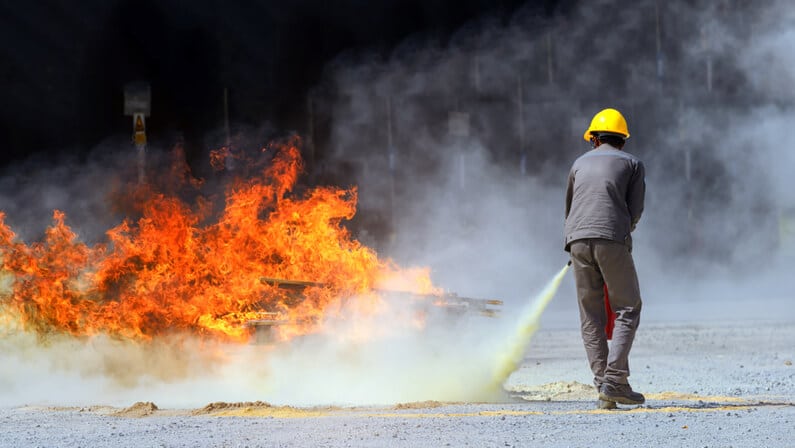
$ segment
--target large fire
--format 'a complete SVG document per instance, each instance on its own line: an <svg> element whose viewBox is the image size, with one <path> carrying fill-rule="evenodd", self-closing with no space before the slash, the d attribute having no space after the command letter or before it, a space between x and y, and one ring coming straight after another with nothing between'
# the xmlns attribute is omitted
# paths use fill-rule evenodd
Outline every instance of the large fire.
<svg viewBox="0 0 795 448"><path fill-rule="evenodd" d="M63 333L81 337L102 334L145 342L161 336L186 333L205 338L245 342L251 337L252 329L246 323L267 316L283 324L274 327L276 338L282 339L313 332L326 315L354 305L358 313L374 313L386 304L379 294L382 289L397 289L423 295L438 293L432 286L427 269L401 269L353 239L341 222L352 218L356 210L357 189L317 187L298 194L294 188L303 167L296 141L268 146L268 163L249 178L233 180L225 189L223 206L214 211L212 202L203 197L191 202L146 184L134 191L136 218L128 218L106 232L107 242L89 246L66 224L67 217L60 211L54 211L52 224L41 241L28 244L19 240L0 212L0 321L16 321L26 330L40 334ZM298 295L265 278L309 281ZM218 162L224 153L213 153L213 162ZM343 300L354 301L344 307L336 306ZM179 178L179 174L173 169L170 178Z"/></svg>

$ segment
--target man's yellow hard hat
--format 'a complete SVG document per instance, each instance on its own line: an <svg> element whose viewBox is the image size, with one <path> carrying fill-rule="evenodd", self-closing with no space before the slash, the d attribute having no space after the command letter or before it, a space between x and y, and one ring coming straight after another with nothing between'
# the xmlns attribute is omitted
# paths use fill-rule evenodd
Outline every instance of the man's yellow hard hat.
<svg viewBox="0 0 795 448"><path fill-rule="evenodd" d="M591 134L602 132L616 134L623 136L626 140L630 135L628 129L626 120L620 112L615 109L607 108L597 113L593 118L589 127L585 132L583 137L587 141L591 141Z"/></svg>

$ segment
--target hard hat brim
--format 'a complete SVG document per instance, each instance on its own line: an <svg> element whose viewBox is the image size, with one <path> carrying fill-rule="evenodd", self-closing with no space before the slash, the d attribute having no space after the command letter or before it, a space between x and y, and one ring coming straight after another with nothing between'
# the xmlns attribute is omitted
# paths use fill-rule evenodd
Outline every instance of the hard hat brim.
<svg viewBox="0 0 795 448"><path fill-rule="evenodd" d="M604 131L589 129L584 133L583 137L585 141L590 142L591 140L591 136L596 133L601 133L613 135L622 137L626 140L630 137L629 133L625 134L611 131Z"/></svg>

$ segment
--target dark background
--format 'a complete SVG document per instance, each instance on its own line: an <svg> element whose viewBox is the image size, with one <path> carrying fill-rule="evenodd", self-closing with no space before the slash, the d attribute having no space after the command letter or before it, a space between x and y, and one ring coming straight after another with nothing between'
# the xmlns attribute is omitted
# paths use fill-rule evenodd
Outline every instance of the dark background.
<svg viewBox="0 0 795 448"><path fill-rule="evenodd" d="M573 158L588 145L580 137L592 114L609 104L627 115L632 134L630 150L649 164L650 194L660 229L684 228L676 242L659 241L670 252L700 252L728 259L726 240L746 240L746 227L764 228L765 237L778 234L778 199L769 194L767 166L755 167L745 146L769 134L755 134L755 123L775 122L795 108L788 84L752 83L757 74L772 81L782 76L775 63L788 60L786 54L754 59L758 71L746 64L770 35L775 12L787 2L739 0L645 0L334 0L259 1L185 0L0 0L0 192L9 196L0 206L19 222L46 222L53 208L65 209L75 222L90 222L98 214L106 181L86 174L89 166L103 173L128 162L133 152L131 118L123 115L123 89L128 82L145 81L151 85L153 111L147 122L151 166L180 141L193 174L208 181L225 182L228 174L208 175L208 152L224 144L224 94L227 90L232 147L255 150L275 136L295 132L305 137L306 184L359 185L359 212L350 227L366 229L377 238L376 247L389 247L397 218L417 209L416 197L442 196L435 187L463 177L471 191L459 186L451 203L476 210L485 183L463 175L457 164L470 142L484 145L484 166L498 166L503 176L559 187ZM449 133L450 112L467 112L473 134L457 142ZM24 214L31 203L41 207L44 217ZM726 146L726 135L743 137L738 125L750 136ZM483 79L476 87L472 68L478 66ZM557 229L560 210L549 213ZM97 153L123 156L101 160ZM351 74L337 85L323 84ZM764 118L747 118L756 109ZM465 224L477 212L460 217ZM472 167L471 176L485 172Z"/></svg>
<svg viewBox="0 0 795 448"><path fill-rule="evenodd" d="M228 88L230 121L258 126L266 122L275 129L303 131L306 123L307 93L320 79L325 65L341 54L363 50L386 54L409 35L426 35L443 40L467 22L486 16L505 21L521 6L542 18L565 12L567 2L506 0L342 0L331 2L304 0L288 2L261 1L111 0L55 0L23 2L4 0L0 1L0 105L0 162L4 165L34 155L64 153L84 158L96 145L111 136L131 134L131 119L123 115L123 85L136 79L149 81L152 91L152 115L147 122L149 141L183 139L189 159L201 156L207 133L223 125L223 90Z"/></svg>

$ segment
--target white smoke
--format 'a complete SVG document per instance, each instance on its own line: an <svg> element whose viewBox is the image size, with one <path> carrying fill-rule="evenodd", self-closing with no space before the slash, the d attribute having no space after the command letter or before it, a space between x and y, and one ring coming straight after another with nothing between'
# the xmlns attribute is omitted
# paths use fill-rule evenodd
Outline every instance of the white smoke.
<svg viewBox="0 0 795 448"><path fill-rule="evenodd" d="M459 320L435 316L423 330L397 325L416 309L395 307L401 318L380 315L370 320L351 313L347 319L327 321L324 332L271 350L257 346L228 348L231 358L208 366L192 358L173 368L184 376L157 375L170 364L163 358L105 340L92 346L56 345L29 353L22 339L4 339L0 378L4 404L24 402L128 402L146 400L192 406L209 401L269 399L280 404L375 403L429 399L469 399L465 389L490 373L490 364L516 325L516 314L568 259L562 248L563 203L566 176L571 162L588 147L581 135L593 113L614 106L626 114L632 136L625 148L647 163L647 206L634 240L646 321L736 318L780 319L794 316L790 294L784 285L795 236L782 230L795 219L795 190L790 172L795 156L791 148L795 71L795 16L787 1L754 2L600 1L583 2L561 16L543 19L521 10L507 23L489 20L472 23L442 42L413 36L386 56L368 52L342 56L327 68L327 76L317 94L331 112L330 138L324 160L326 173L359 186L361 223L356 232L403 265L429 265L435 284L465 296L505 299L501 319L467 316ZM101 190L93 187L112 178L97 166L75 164L76 170L32 170L3 177L0 204L12 223L41 223L42 209L65 208L71 225L92 235L91 217L102 208ZM574 284L568 280L541 324L577 327ZM147 366L120 383L106 368L125 352ZM363 331L377 334L370 341L355 337Z"/></svg>
<svg viewBox="0 0 795 448"><path fill-rule="evenodd" d="M793 114L791 47L793 20L786 1L750 5L730 1L702 4L646 1L639 2L585 1L564 16L543 20L520 11L507 25L489 21L472 23L443 43L410 40L390 55L341 59L328 71L339 100L332 103L332 163L339 160L357 165L363 213L381 213L390 223L391 232L381 246L400 261L430 265L441 286L468 295L494 296L506 299L509 308L526 299L528 290L544 281L567 258L562 249L563 193L569 164L588 147L581 137L590 117L603 107L617 107L626 114L633 135L625 149L644 159L647 169L647 206L635 238L635 255L650 318L665 300L692 300L696 290L703 301L758 292L767 273L777 270L774 262L792 243L792 235L780 235L779 224L792 216L791 151L787 150ZM468 114L469 131L457 132L448 120L458 113ZM560 305L575 313L571 282Z"/></svg>

